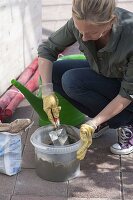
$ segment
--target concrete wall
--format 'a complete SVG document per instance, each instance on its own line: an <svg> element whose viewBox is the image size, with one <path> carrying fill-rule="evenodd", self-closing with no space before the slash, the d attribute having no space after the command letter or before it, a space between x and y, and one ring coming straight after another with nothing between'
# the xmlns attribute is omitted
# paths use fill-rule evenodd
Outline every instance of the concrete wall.
<svg viewBox="0 0 133 200"><path fill-rule="evenodd" d="M10 80L14 78L17 78L28 64L30 64L33 59L37 56L37 48L39 43L40 43L42 35L41 20L41 0L0 0L0 96L10 85Z"/></svg>

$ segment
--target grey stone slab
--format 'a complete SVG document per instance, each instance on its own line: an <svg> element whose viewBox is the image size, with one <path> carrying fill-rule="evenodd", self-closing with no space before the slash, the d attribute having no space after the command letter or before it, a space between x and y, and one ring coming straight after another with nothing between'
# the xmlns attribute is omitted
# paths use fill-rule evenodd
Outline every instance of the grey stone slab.
<svg viewBox="0 0 133 200"><path fill-rule="evenodd" d="M33 125L31 128L31 130L30 128L26 139L25 147L26 145L26 150L33 151L34 150L34 146L31 144L30 139L31 135L40 127L36 126Z"/></svg>
<svg viewBox="0 0 133 200"><path fill-rule="evenodd" d="M39 126L39 116L37 112L33 111L32 121L34 121L34 126Z"/></svg>
<svg viewBox="0 0 133 200"><path fill-rule="evenodd" d="M72 197L68 198L68 200L88 200L88 198L79 198ZM113 199L107 198L89 198L89 200L111 200ZM122 199L118 199L116 200L120 200Z"/></svg>
<svg viewBox="0 0 133 200"><path fill-rule="evenodd" d="M19 107L23 107L30 106L30 103L26 100L28 99L24 98L23 101L22 100L18 106Z"/></svg>
<svg viewBox="0 0 133 200"><path fill-rule="evenodd" d="M57 30L66 23L69 18L70 20L71 14L71 1L57 0L58 1L47 1L49 2L43 1L42 4L42 26L43 40L45 40L50 36L52 32L55 32ZM56 9L56 13L55 11Z"/></svg>
<svg viewBox="0 0 133 200"><path fill-rule="evenodd" d="M120 169L120 156L116 155L113 155L110 151L110 146L115 143L117 142L117 136L116 131L112 129L108 129L103 136L100 137L96 139L93 139L93 142L88 151L84 160L82 161L81 162L81 170L85 170L100 171L104 171L108 172L113 171L119 171Z"/></svg>
<svg viewBox="0 0 133 200"><path fill-rule="evenodd" d="M131 172L124 172L123 171L122 176L123 190L124 200L131 199L129 200L133 199L133 173Z"/></svg>
<svg viewBox="0 0 133 200"><path fill-rule="evenodd" d="M24 150L24 147L26 143L26 142L29 132L31 132L31 129L33 127L28 128L21 136L22 142L22 146ZM32 124L32 126L33 126L33 125Z"/></svg>
<svg viewBox="0 0 133 200"><path fill-rule="evenodd" d="M93 142L90 148L107 148L108 146L108 151L110 151L109 149L111 148L109 147L115 143L117 143L118 139L117 131L114 129L107 129L104 134L100 137L99 138L93 139Z"/></svg>
<svg viewBox="0 0 133 200"><path fill-rule="evenodd" d="M46 181L40 178L36 175L35 170L31 169L23 169L21 173L18 176L14 193L18 195L25 195L46 196L44 197L50 196L63 197L67 197L67 182L59 183L54 182Z"/></svg>
<svg viewBox="0 0 133 200"><path fill-rule="evenodd" d="M81 161L81 170L87 170L95 172L105 171L108 172L115 171L119 171L120 169L120 157L116 155L112 155L109 150L108 148L91 148L93 149L89 149L84 160Z"/></svg>
<svg viewBox="0 0 133 200"><path fill-rule="evenodd" d="M27 149L27 146L25 146L22 159L22 168L32 168L30 169L35 168L35 154L34 149L32 150L31 151Z"/></svg>
<svg viewBox="0 0 133 200"><path fill-rule="evenodd" d="M120 180L119 173L114 172L113 174L112 172L106 173L100 172L94 173L89 171L89 170L87 171L82 171L82 172L79 177L70 181L69 180L68 191L69 197L84 198L106 198L115 199L119 199L121 198L120 185Z"/></svg>
<svg viewBox="0 0 133 200"><path fill-rule="evenodd" d="M56 0L52 0L46 1L47 0L42 0L42 5L46 5L44 6L49 5L49 6L52 5L63 5L70 4L73 2L70 0L66 0L68 1L64 0L58 0L54 1Z"/></svg>
<svg viewBox="0 0 133 200"><path fill-rule="evenodd" d="M133 154L132 153L128 155L122 155L121 158L121 167L122 171L133 172Z"/></svg>
<svg viewBox="0 0 133 200"><path fill-rule="evenodd" d="M8 194L12 194L13 192L16 181L16 175L12 176L8 176L4 174L0 174L0 194L4 195Z"/></svg>
<svg viewBox="0 0 133 200"><path fill-rule="evenodd" d="M21 107L18 107L15 111L13 115L10 119L9 121L11 122L16 119L23 118L30 118L31 119L33 114L33 110L31 106L25 106Z"/></svg>
<svg viewBox="0 0 133 200"><path fill-rule="evenodd" d="M0 200L10 200L11 196L10 195L6 195L2 194L4 195L0 194Z"/></svg>
<svg viewBox="0 0 133 200"><path fill-rule="evenodd" d="M129 1L125 0L119 0L117 3L118 7L120 7L128 10L132 12L133 12L133 0L127 0Z"/></svg>
<svg viewBox="0 0 133 200"><path fill-rule="evenodd" d="M42 196L44 197L36 196L22 195L16 195L12 197L11 200L66 200L68 199L63 197L59 197L53 196L55 197L51 196L50 197L46 197Z"/></svg>
<svg viewBox="0 0 133 200"><path fill-rule="evenodd" d="M29 130L28 130L21 135L22 144L23 148L24 148L26 141L26 139L28 135Z"/></svg>
<svg viewBox="0 0 133 200"><path fill-rule="evenodd" d="M70 4L66 4L64 7L61 5L55 6L54 4L50 6L44 6L42 10L42 19L51 21L56 20L63 20L61 19L65 20L63 19L68 20L71 16L72 15L71 8L72 8ZM64 8L65 10L68 12L64 12ZM56 13L55 11L56 8ZM52 14L53 13L55 14Z"/></svg>

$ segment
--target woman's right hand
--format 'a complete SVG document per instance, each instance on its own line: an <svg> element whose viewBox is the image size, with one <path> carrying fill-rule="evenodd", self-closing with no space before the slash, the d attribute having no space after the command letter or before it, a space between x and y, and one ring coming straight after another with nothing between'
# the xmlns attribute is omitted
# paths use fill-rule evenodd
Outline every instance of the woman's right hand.
<svg viewBox="0 0 133 200"><path fill-rule="evenodd" d="M43 103L43 109L46 113L48 117L48 118L53 125L56 126L55 121L55 119L59 119L59 115L61 108L59 105L59 101L57 97L54 92L53 93L46 96L44 95L42 95Z"/></svg>

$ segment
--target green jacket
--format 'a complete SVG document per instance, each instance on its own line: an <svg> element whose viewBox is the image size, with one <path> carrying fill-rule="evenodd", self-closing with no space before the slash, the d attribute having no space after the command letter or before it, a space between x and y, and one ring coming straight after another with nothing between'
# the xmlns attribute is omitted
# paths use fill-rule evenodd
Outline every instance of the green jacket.
<svg viewBox="0 0 133 200"><path fill-rule="evenodd" d="M112 30L109 42L106 46L98 51L96 49L94 41L89 41L85 42L83 41L79 32L74 25L73 19L72 18L61 28L50 36L48 40L40 45L38 49L38 56L45 58L53 62L57 60L58 54L62 52L65 48L73 44L77 41L79 44L79 48L81 52L83 52L90 65L92 70L107 77L115 78L119 78L121 81L121 87L119 93L122 96L131 100L133 99L133 13L126 10L120 8L116 8L116 13L118 17L118 20L116 24L114 24Z"/></svg>

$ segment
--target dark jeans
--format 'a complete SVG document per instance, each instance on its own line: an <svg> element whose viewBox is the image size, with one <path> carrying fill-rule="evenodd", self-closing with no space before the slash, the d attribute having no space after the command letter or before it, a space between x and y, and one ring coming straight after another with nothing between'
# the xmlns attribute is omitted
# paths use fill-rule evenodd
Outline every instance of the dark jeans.
<svg viewBox="0 0 133 200"><path fill-rule="evenodd" d="M121 81L115 78L108 78L98 74L90 69L89 64L85 59L85 61L81 60L65 60L63 61L58 61L54 62L53 69L53 78L54 90L59 93L72 103L73 105L83 113L87 115L92 118L96 116L118 93L121 85ZM117 128L121 126L130 125L128 124L133 124L133 103L130 104L130 105L119 114L108 121L110 128Z"/></svg>

